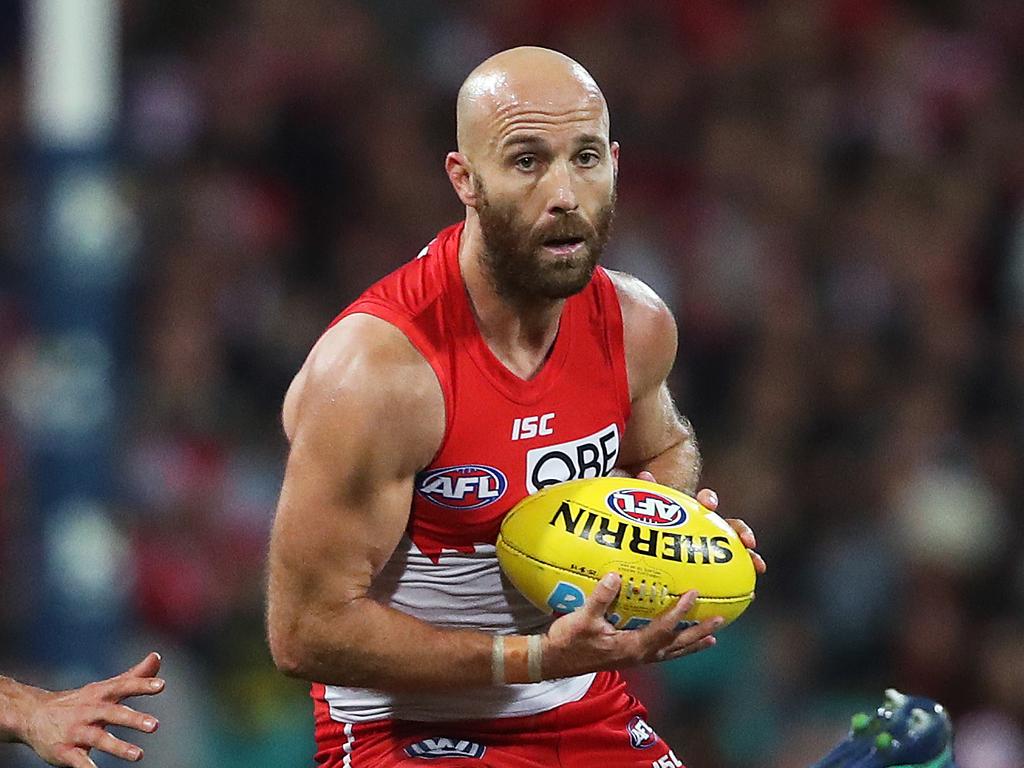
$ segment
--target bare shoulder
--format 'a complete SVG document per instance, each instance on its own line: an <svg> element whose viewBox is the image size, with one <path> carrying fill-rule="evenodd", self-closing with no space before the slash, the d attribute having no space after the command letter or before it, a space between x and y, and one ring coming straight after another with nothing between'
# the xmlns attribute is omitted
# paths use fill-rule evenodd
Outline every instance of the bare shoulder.
<svg viewBox="0 0 1024 768"><path fill-rule="evenodd" d="M626 273L606 270L616 289L623 317L625 346L631 393L634 399L660 385L667 377L674 363L677 351L678 333L675 318L664 300L649 286L641 280Z"/></svg>
<svg viewBox="0 0 1024 768"><path fill-rule="evenodd" d="M403 455L404 463L427 465L443 439L445 424L444 399L440 385L429 363L401 331L392 324L371 315L357 314L345 318L325 333L314 346L289 388L283 404L282 419L285 434L293 446L307 432L342 430L349 436L370 429L384 446Z"/></svg>

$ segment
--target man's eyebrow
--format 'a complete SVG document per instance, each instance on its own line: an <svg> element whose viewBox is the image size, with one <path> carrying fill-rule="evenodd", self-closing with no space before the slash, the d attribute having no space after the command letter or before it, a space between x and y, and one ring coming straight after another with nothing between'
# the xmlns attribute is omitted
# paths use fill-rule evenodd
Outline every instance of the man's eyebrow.
<svg viewBox="0 0 1024 768"><path fill-rule="evenodd" d="M502 149L506 150L513 147L523 147L530 148L547 147L548 145L545 140L537 136L523 135L517 137L513 137L502 142Z"/></svg>
<svg viewBox="0 0 1024 768"><path fill-rule="evenodd" d="M576 146L590 145L604 145L604 139L598 135L590 134L586 134L579 136L575 141Z"/></svg>

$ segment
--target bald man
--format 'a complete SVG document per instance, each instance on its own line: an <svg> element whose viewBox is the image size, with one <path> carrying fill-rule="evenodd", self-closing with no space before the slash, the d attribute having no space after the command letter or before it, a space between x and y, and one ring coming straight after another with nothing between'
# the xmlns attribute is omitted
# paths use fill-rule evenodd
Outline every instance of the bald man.
<svg viewBox="0 0 1024 768"><path fill-rule="evenodd" d="M441 231L416 259L379 282L339 316L313 348L286 395L282 416L290 451L269 553L268 634L274 661L284 673L313 681L318 761L327 766L592 766L680 766L681 762L646 722L644 708L626 692L617 670L692 654L712 647L719 618L678 630L697 594L691 592L643 630L616 632L603 617L621 585L617 574L604 578L582 608L552 622L501 579L494 546L501 519L518 500L546 485L577 478L627 472L695 493L701 462L691 426L677 411L665 383L676 353L676 326L665 304L641 281L597 267L613 218L619 146L609 140L609 114L601 90L582 66L555 51L517 47L486 60L465 81L458 96L458 150L447 155L445 170L466 211L465 221ZM753 534L741 521L732 521L747 547L755 546ZM706 489L698 497L713 509L718 499Z"/></svg>

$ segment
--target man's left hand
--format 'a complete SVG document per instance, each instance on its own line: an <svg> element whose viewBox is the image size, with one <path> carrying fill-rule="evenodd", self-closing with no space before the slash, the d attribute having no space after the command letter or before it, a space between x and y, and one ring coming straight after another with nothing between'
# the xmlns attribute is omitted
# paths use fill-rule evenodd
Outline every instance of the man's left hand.
<svg viewBox="0 0 1024 768"><path fill-rule="evenodd" d="M726 522L733 528L748 551L757 574L762 576L766 571L766 563L759 553L755 551L757 545L754 532L742 519L734 518L725 518ZM697 501L712 511L717 511L719 500L716 492L706 488L699 491L696 496ZM653 474L647 471L641 471L636 478L652 482L657 482Z"/></svg>

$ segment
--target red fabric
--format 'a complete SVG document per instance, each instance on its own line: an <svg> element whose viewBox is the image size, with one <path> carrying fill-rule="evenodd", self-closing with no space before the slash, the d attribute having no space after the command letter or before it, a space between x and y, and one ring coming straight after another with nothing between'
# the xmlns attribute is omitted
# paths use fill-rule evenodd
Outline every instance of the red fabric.
<svg viewBox="0 0 1024 768"><path fill-rule="evenodd" d="M494 544L501 521L510 508L529 493L527 451L546 445L555 445L585 437L614 424L621 439L630 410L621 313L615 289L605 271L599 268L589 286L566 302L558 335L547 363L533 379L524 382L494 358L479 332L459 269L458 248L462 223L443 230L429 246L427 253L377 283L333 321L359 312L383 318L402 330L432 366L440 382L445 398L447 432L442 446L426 474L435 469L481 465L499 469L508 482L501 500L475 509L452 509L415 493L410 518L410 536L422 553L435 558L443 551L472 552L475 544ZM550 424L553 435L512 440L514 420L541 416L556 413ZM577 464L591 464L586 476L595 476L593 450L585 449L582 456L569 457Z"/></svg>
<svg viewBox="0 0 1024 768"><path fill-rule="evenodd" d="M631 411L624 350L622 318L615 288L606 272L598 267L589 286L566 302L551 354L540 372L528 382L518 378L495 358L479 333L459 267L458 252L462 224L443 229L421 257L381 280L336 318L332 326L348 315L364 312L386 320L404 332L434 370L443 391L447 421L445 438L432 464L417 477L409 524L410 535L419 550L436 562L443 551L472 552L476 545L494 545L502 518L538 482L549 482L552 468L578 476L606 474L616 459L613 440L601 441L614 431L621 440ZM496 474L486 476L484 490L464 504L440 503L426 491L432 471L481 466L492 468ZM322 758L340 766L346 726L331 719L323 685L315 684L310 692L315 702L316 735ZM535 721L550 732L545 737L523 738L524 742L548 744L546 748L586 752L583 738L558 741L551 717ZM548 429L515 439L514 421L555 414L543 422ZM496 721L493 732L530 727L531 717ZM442 479L454 485L474 474L455 470ZM380 738L397 724L359 728ZM487 492L496 493L497 475L505 479L500 498L487 499ZM655 750L646 749L637 765L649 766ZM618 704L604 712L625 712ZM589 744L602 743L588 736Z"/></svg>
<svg viewBox="0 0 1024 768"><path fill-rule="evenodd" d="M336 731L332 739L320 741L316 762L326 768L391 768L398 765L404 768L471 768L478 766L493 768L592 768L599 765L620 768L682 768L672 749L646 724L646 709L629 693L618 674L600 673L588 693L580 700L539 715L483 721L424 723L386 720L348 726L334 724ZM445 750L460 749L466 756L443 756Z"/></svg>

